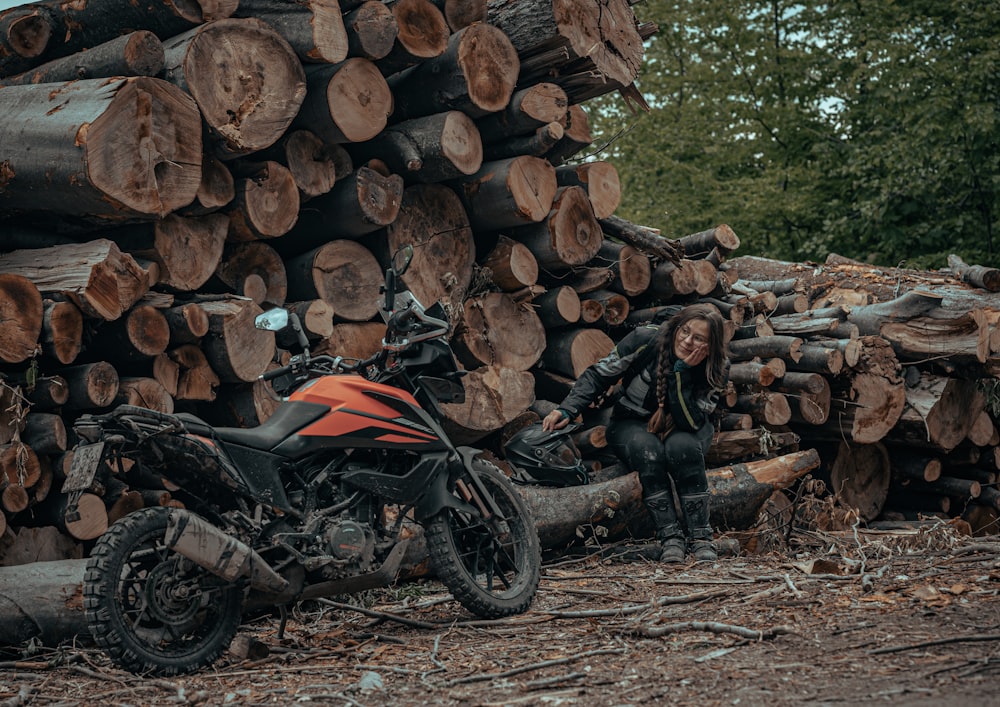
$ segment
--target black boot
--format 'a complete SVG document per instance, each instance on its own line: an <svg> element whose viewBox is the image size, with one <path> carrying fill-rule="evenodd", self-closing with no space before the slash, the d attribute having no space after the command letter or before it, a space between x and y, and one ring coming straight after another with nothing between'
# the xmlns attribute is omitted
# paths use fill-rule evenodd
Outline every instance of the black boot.
<svg viewBox="0 0 1000 707"><path fill-rule="evenodd" d="M713 542L713 532L709 522L709 504L710 494L706 492L696 494L682 495L681 499L690 543L690 549L696 561L703 562L715 562L718 558Z"/></svg>
<svg viewBox="0 0 1000 707"><path fill-rule="evenodd" d="M675 563L683 561L685 554L685 539L684 534L679 524L672 491L666 490L653 493L644 499L656 527L656 536L661 545L660 561L666 563Z"/></svg>

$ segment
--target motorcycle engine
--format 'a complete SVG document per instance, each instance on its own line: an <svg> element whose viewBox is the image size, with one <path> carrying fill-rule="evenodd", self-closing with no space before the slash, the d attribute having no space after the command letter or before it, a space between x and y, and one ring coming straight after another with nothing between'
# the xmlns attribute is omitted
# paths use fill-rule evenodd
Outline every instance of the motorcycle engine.
<svg viewBox="0 0 1000 707"><path fill-rule="evenodd" d="M324 532L324 537L329 555L344 563L358 565L363 569L370 566L374 557L375 541L375 536L370 526L348 519L339 519L331 522Z"/></svg>

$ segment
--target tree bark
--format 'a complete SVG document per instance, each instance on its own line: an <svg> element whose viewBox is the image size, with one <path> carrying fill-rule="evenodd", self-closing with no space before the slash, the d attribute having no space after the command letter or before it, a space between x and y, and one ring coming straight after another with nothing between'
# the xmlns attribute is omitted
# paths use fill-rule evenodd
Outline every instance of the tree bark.
<svg viewBox="0 0 1000 707"><path fill-rule="evenodd" d="M160 383L153 378L143 377L122 377L120 381L119 392L113 405L126 404L166 413L174 413L174 399Z"/></svg>
<svg viewBox="0 0 1000 707"><path fill-rule="evenodd" d="M337 320L367 322L377 314L382 271L375 257L369 249L359 243L349 240L334 240L321 247L286 262L289 286L288 294L293 300L322 299L333 307Z"/></svg>
<svg viewBox="0 0 1000 707"><path fill-rule="evenodd" d="M267 161L259 163L250 163L234 166L234 173L239 175L234 184L235 198L225 210L229 217L228 241L244 242L277 238L286 235L294 226L298 217L300 202L297 184L289 169L277 162Z"/></svg>
<svg viewBox="0 0 1000 707"><path fill-rule="evenodd" d="M351 151L356 160L365 161L376 158L385 162L389 169L411 182L434 183L474 174L482 167L483 149L478 130L470 118L460 111L449 111L398 123L387 128L371 140L355 146Z"/></svg>
<svg viewBox="0 0 1000 707"><path fill-rule="evenodd" d="M537 313L544 326L548 329L568 326L578 322L581 315L581 306L580 297L572 287L562 286L549 290L533 299L532 303L536 308Z"/></svg>
<svg viewBox="0 0 1000 707"><path fill-rule="evenodd" d="M210 214L198 217L184 217L172 214L152 224L142 224L109 234L121 248L136 257L157 263L159 267L158 284L175 291L194 291L201 287L212 275L222 255L229 223L228 219L220 214Z"/></svg>
<svg viewBox="0 0 1000 707"><path fill-rule="evenodd" d="M597 161L573 165L564 165L556 169L557 183L561 186L579 186L585 189L594 211L595 217L599 219L608 219L617 208L621 199L621 186L617 170L611 163Z"/></svg>
<svg viewBox="0 0 1000 707"><path fill-rule="evenodd" d="M390 7L397 29L395 40L389 52L378 63L378 68L383 75L388 76L443 54L447 50L450 33L445 16L428 0L393 0L385 4Z"/></svg>
<svg viewBox="0 0 1000 707"><path fill-rule="evenodd" d="M169 343L173 346L198 342L208 331L209 324L207 315L202 307L197 303L192 302L164 309L163 313L169 328Z"/></svg>
<svg viewBox="0 0 1000 707"><path fill-rule="evenodd" d="M680 261L683 254L682 248L675 242L662 237L657 230L634 224L614 215L600 220L601 227L607 235L612 236L626 242L637 250L656 258L676 264Z"/></svg>
<svg viewBox="0 0 1000 707"><path fill-rule="evenodd" d="M153 220L187 204L194 198L201 177L201 119L195 102L186 93L157 78L134 77L75 81L56 86L46 85L9 86L0 88L5 107L5 119L0 126L0 163L5 164L0 183L0 210L43 210L103 221Z"/></svg>
<svg viewBox="0 0 1000 707"><path fill-rule="evenodd" d="M545 154L545 158L554 165L561 165L591 145L593 140L589 125L589 120L585 109L580 104L571 104L568 109L563 138Z"/></svg>
<svg viewBox="0 0 1000 707"><path fill-rule="evenodd" d="M84 79L118 76L157 76L164 68L164 50L161 42L154 33L146 30L138 30L68 56L47 62L21 74L5 77L0 80L5 85L56 83Z"/></svg>
<svg viewBox="0 0 1000 707"><path fill-rule="evenodd" d="M409 71L401 73L390 79L395 105L392 115L393 122L439 113L443 110L459 110L473 118L503 110L509 103L518 77L519 63L516 52L505 34L499 29L489 24L478 23L464 28L449 37L446 51L438 56L423 61Z"/></svg>
<svg viewBox="0 0 1000 707"><path fill-rule="evenodd" d="M307 129L318 135L325 142L334 144L366 141L373 138L384 129L392 109L394 98L387 83L374 64L366 59L355 57L338 64L310 66L307 71L308 92L295 122L296 127Z"/></svg>
<svg viewBox="0 0 1000 707"><path fill-rule="evenodd" d="M554 47L564 47L568 49L567 63L576 59L589 59L598 71L611 80L628 86L638 75L642 56L642 40L638 33L634 16L627 0L616 0L577 2L569 0L555 0L531 3L514 0L493 0L488 7L488 21L499 28L509 37L519 56L523 58Z"/></svg>
<svg viewBox="0 0 1000 707"><path fill-rule="evenodd" d="M595 218L585 191L579 187L566 187L560 190L553 202L548 218L538 224L523 226L512 231L510 235L528 246L536 258L540 267L556 272L562 271L585 264L597 254L604 240L603 233Z"/></svg>
<svg viewBox="0 0 1000 707"><path fill-rule="evenodd" d="M348 173L338 174L337 164L340 159L336 153L340 146L326 144L315 134L307 130L289 130L275 144L254 156L257 159L277 162L287 167L300 194L300 202L328 193L333 187L337 179L346 177Z"/></svg>
<svg viewBox="0 0 1000 707"><path fill-rule="evenodd" d="M726 255L738 249L740 242L739 238L733 231L731 227L724 223L711 229L679 238L679 244L683 249L685 256L692 258L706 257L713 249L717 249L722 255Z"/></svg>
<svg viewBox="0 0 1000 707"><path fill-rule="evenodd" d="M537 261L526 246L505 236L500 236L496 245L484 259L482 265L490 270L490 279L503 291L513 291L536 284L538 279L538 266Z"/></svg>
<svg viewBox="0 0 1000 707"><path fill-rule="evenodd" d="M430 0L442 13L453 33L476 22L487 22L487 0Z"/></svg>
<svg viewBox="0 0 1000 707"><path fill-rule="evenodd" d="M291 2L279 0L241 0L234 15L238 17L251 17L263 20L276 30L287 42L301 61L309 63L335 63L345 60L348 54L348 38L341 9L337 0L295 0Z"/></svg>
<svg viewBox="0 0 1000 707"><path fill-rule="evenodd" d="M477 123L484 144L490 144L532 133L541 127L553 122L565 122L568 109L568 102L565 92L555 84L542 82L524 88L513 93L507 106L502 110L479 119Z"/></svg>
<svg viewBox="0 0 1000 707"><path fill-rule="evenodd" d="M158 377L157 379L167 392L177 400L198 401L214 401L221 381L210 364L203 350L196 345L185 344L168 351L169 360L175 365L173 371L177 379L172 385Z"/></svg>
<svg viewBox="0 0 1000 707"><path fill-rule="evenodd" d="M399 26L391 10L384 4L376 0L369 0L344 15L344 22L349 44L349 56L362 58L372 61L376 61L388 55L393 47L399 32Z"/></svg>
<svg viewBox="0 0 1000 707"><path fill-rule="evenodd" d="M113 365L107 362L99 362L73 366L61 369L60 374L67 382L69 394L63 409L72 411L89 410L110 406L117 394L119 386L119 376Z"/></svg>
<svg viewBox="0 0 1000 707"><path fill-rule="evenodd" d="M309 202L308 208L300 212L297 226L276 246L286 255L299 254L322 245L334 238L361 238L392 223L398 215L404 189L404 181L401 176L392 174L376 165L360 167L349 176L337 182L330 192Z"/></svg>
<svg viewBox="0 0 1000 707"><path fill-rule="evenodd" d="M930 447L949 452L963 442L985 406L986 400L975 382L925 373L921 375L918 385L905 388L906 405L893 429L887 435L890 440L907 442L915 446Z"/></svg>
<svg viewBox="0 0 1000 707"><path fill-rule="evenodd" d="M831 490L841 505L848 508L856 509L861 519L867 521L874 520L883 509L888 493L891 476L890 459L886 447L880 443L852 445L841 441L830 472Z"/></svg>
<svg viewBox="0 0 1000 707"><path fill-rule="evenodd" d="M970 265L964 262L959 256L952 254L947 257L948 266L962 281L977 287L985 289L991 292L1000 292L1000 269L975 265Z"/></svg>
<svg viewBox="0 0 1000 707"><path fill-rule="evenodd" d="M225 160L269 147L284 133L303 105L306 94L305 75L301 64L289 44L269 25L257 19L227 19L206 23L165 42L165 77L194 97L210 135L212 149Z"/></svg>
<svg viewBox="0 0 1000 707"><path fill-rule="evenodd" d="M215 272L215 278L222 286L217 289L248 297L263 308L283 305L288 295L289 285L285 265L277 252L266 243L262 242L231 244L226 247Z"/></svg>
<svg viewBox="0 0 1000 707"><path fill-rule="evenodd" d="M476 174L461 180L455 187L465 206L472 226L478 230L498 230L541 221L550 213L558 189L554 169L546 160L531 156L520 156L511 159L484 163Z"/></svg>
<svg viewBox="0 0 1000 707"><path fill-rule="evenodd" d="M552 331L548 333L547 344L542 354L542 361L546 369L569 377L576 380L586 368L609 354L614 346L614 341L601 330L590 328L578 328Z"/></svg>
<svg viewBox="0 0 1000 707"><path fill-rule="evenodd" d="M165 317L159 309L149 305L138 305L126 312L120 319L102 325L99 331L99 338L88 347L88 354L124 362L153 358L166 350L170 337L170 328Z"/></svg>
<svg viewBox="0 0 1000 707"><path fill-rule="evenodd" d="M542 156L550 149L557 144L564 134L564 128L557 122L552 122L538 128L532 134L511 138L505 141L493 143L484 147L484 160L493 161L514 157L519 155Z"/></svg>

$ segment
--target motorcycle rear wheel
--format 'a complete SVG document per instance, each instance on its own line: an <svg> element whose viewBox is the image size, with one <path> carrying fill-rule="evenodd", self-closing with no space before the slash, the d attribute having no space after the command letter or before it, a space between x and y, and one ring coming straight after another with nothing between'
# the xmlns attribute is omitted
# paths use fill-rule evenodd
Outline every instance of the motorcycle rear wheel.
<svg viewBox="0 0 1000 707"><path fill-rule="evenodd" d="M241 587L217 577L166 547L164 541L170 509L155 507L138 510L123 517L98 539L87 565L83 586L85 616L94 640L118 666L134 673L168 676L191 672L210 664L219 658L234 637L240 623L242 596Z"/></svg>
<svg viewBox="0 0 1000 707"><path fill-rule="evenodd" d="M493 464L477 459L475 468L479 478L502 512L503 518L484 519L477 515L446 507L432 518L426 528L426 542L431 563L438 577L465 608L480 617L497 618L520 613L528 609L536 593L540 578L540 553L538 537L530 511L507 477Z"/></svg>

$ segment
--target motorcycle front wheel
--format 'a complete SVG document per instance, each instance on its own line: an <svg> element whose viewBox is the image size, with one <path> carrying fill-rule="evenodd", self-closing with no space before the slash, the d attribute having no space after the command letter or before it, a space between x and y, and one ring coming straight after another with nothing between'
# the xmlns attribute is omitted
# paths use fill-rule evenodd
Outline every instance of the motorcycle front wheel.
<svg viewBox="0 0 1000 707"><path fill-rule="evenodd" d="M123 517L98 539L88 562L83 587L85 616L94 640L118 666L134 673L170 676L190 672L209 665L219 658L234 637L240 623L242 592L238 586L217 577L166 547L164 537L168 522L169 508L155 507L138 510Z"/></svg>
<svg viewBox="0 0 1000 707"><path fill-rule="evenodd" d="M443 509L430 520L426 527L426 542L431 563L438 577L464 607L476 615L486 618L498 618L523 612L530 606L538 587L540 576L540 553L538 537L530 511L507 477L493 464L477 459L474 464L477 476L500 510L503 516L484 518L479 515L450 508Z"/></svg>

